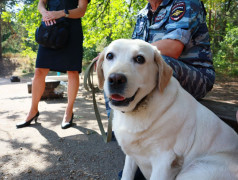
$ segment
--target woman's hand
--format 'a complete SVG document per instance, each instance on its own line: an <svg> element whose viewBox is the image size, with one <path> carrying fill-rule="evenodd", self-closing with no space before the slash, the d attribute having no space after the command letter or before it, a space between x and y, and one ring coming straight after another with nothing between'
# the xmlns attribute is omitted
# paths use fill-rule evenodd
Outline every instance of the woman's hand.
<svg viewBox="0 0 238 180"><path fill-rule="evenodd" d="M43 13L42 14L42 18L46 25L48 26L52 25L56 23L56 19L58 19L62 17L64 17L64 13L61 9L61 11L47 11Z"/></svg>
<svg viewBox="0 0 238 180"><path fill-rule="evenodd" d="M48 12L46 8L47 0L39 0L38 7L38 9L42 16L42 20L45 22L46 26L48 26L52 25L56 23L55 19L56 19L54 15L52 15L52 12L51 14L49 10Z"/></svg>

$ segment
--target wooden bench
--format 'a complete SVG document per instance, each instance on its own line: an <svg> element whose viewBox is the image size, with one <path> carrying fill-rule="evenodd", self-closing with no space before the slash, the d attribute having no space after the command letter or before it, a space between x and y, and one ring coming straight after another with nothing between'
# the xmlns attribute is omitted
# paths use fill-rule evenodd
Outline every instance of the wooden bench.
<svg viewBox="0 0 238 180"><path fill-rule="evenodd" d="M54 99L63 98L63 93L56 93L55 90L60 83L60 81L58 80L46 80L45 85L45 90L41 98L41 100L48 99ZM31 93L32 91L32 82L28 82L27 85L28 89L28 93Z"/></svg>
<svg viewBox="0 0 238 180"><path fill-rule="evenodd" d="M238 123L236 119L236 113L238 110L238 105L234 104L225 103L211 100L205 99L201 99L203 100L198 101L212 111L221 119L230 126L238 133Z"/></svg>

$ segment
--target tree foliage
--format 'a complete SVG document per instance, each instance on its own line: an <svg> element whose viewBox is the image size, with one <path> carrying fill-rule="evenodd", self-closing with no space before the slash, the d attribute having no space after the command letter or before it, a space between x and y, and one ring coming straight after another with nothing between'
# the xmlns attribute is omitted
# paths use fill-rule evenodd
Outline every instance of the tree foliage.
<svg viewBox="0 0 238 180"><path fill-rule="evenodd" d="M23 44L24 40L22 37L26 37L26 32L23 25L21 24L17 24L16 21L16 13L18 9L17 6L18 3L24 3L27 7L27 5L32 3L34 0L10 0L12 1L6 0L1 0L0 3L0 53L0 59L1 61L2 53L5 52L11 52L13 53L21 51L21 44Z"/></svg>
<svg viewBox="0 0 238 180"><path fill-rule="evenodd" d="M238 14L238 1L226 0L207 0L205 5L208 13L207 20L209 28L211 39L212 47L212 51L214 56L213 59L216 69L222 72L225 72L232 75L238 75L238 56L235 55L238 47L237 41L236 43L234 39L237 38Z"/></svg>
<svg viewBox="0 0 238 180"><path fill-rule="evenodd" d="M92 47L93 45L100 44L106 37L109 41L121 38L130 38L132 34L134 28L136 15L141 7L144 7L147 1L145 0L134 0L129 1L123 0L92 0L88 7L86 15L83 19L83 23L85 40L84 47Z"/></svg>
<svg viewBox="0 0 238 180"><path fill-rule="evenodd" d="M36 29L39 25L41 21L41 17L40 14L37 9L38 1L34 1L34 2L28 5L25 5L22 10L18 13L17 14L16 18L18 23L22 24L22 25L25 29L27 32L27 36L23 37L24 41L24 44L21 45L25 48L24 49L22 52L23 55L26 55L32 58L36 56L36 51L38 46L35 41L35 31Z"/></svg>
<svg viewBox="0 0 238 180"><path fill-rule="evenodd" d="M215 64L216 68L220 68L221 69L223 73L228 73L229 75L238 76L238 34L238 28L234 28L230 30L219 44L219 48L220 47L215 56Z"/></svg>

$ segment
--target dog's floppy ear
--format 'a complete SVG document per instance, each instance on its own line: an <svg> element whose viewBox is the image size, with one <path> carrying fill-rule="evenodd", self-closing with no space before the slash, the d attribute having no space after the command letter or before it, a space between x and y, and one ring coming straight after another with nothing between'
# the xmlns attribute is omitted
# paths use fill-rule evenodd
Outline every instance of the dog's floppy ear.
<svg viewBox="0 0 238 180"><path fill-rule="evenodd" d="M172 68L165 62L156 47L154 48L155 54L155 61L157 64L159 69L159 73L158 82L159 91L162 93L165 88L168 84L172 76L173 72Z"/></svg>
<svg viewBox="0 0 238 180"><path fill-rule="evenodd" d="M97 62L97 67L96 72L97 70L98 83L99 83L98 85L100 89L103 89L104 82L105 78L104 80L104 75L102 65L104 60L105 48L102 52L101 54L100 52L99 58Z"/></svg>

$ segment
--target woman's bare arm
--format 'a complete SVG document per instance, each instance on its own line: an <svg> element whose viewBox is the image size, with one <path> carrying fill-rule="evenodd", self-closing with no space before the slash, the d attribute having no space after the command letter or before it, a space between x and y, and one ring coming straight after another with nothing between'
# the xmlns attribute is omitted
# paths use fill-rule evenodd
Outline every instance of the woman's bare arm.
<svg viewBox="0 0 238 180"><path fill-rule="evenodd" d="M83 17L86 11L88 3L88 0L79 0L78 7L74 9L70 10L67 11L69 11L69 15L68 18L76 19L79 18ZM62 17L66 17L64 16L66 15L64 10L61 10L57 11L48 11L49 16L44 20L49 20L58 19ZM41 0L43 1L45 0Z"/></svg>
<svg viewBox="0 0 238 180"><path fill-rule="evenodd" d="M46 13L47 13L46 7L47 1L48 0L39 0L38 7L39 12L43 15L42 16Z"/></svg>
<svg viewBox="0 0 238 180"><path fill-rule="evenodd" d="M84 16L87 8L88 2L88 0L79 0L78 3L78 8L70 10L69 9L69 14L68 18L80 18Z"/></svg>
<svg viewBox="0 0 238 180"><path fill-rule="evenodd" d="M65 12L64 10L54 11L47 11L45 7L46 7L47 0L39 0L38 7L39 12L42 14L42 18L46 25L51 25L56 22L55 20L66 16ZM87 8L88 2L88 0L79 0L78 3L78 7L74 9L70 10L67 11L69 11L69 15L68 18L70 18L75 19L80 18L84 16Z"/></svg>

